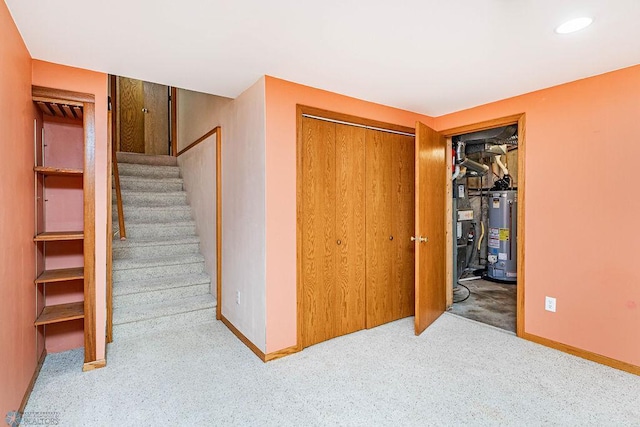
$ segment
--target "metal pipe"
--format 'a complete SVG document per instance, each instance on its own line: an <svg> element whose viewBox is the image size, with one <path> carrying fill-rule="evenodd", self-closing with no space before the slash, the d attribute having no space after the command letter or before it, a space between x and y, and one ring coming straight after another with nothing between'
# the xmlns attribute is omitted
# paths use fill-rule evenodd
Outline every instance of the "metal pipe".
<svg viewBox="0 0 640 427"><path fill-rule="evenodd" d="M483 278L480 276L473 276L471 277L463 278L458 280L458 282L462 282L471 281L481 279Z"/></svg>
<svg viewBox="0 0 640 427"><path fill-rule="evenodd" d="M499 167L501 170L503 174L503 176L508 175L509 175L509 173L507 167L503 164L501 160L501 156L496 156L495 158L495 162Z"/></svg>

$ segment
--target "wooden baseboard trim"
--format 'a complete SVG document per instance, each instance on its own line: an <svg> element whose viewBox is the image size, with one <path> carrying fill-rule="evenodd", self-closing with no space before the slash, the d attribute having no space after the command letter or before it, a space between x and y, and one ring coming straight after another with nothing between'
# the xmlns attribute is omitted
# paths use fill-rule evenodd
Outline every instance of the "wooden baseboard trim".
<svg viewBox="0 0 640 427"><path fill-rule="evenodd" d="M246 337L227 319L221 314L221 320L236 337L242 342L254 353L263 361L266 361L266 357L264 353L256 346Z"/></svg>
<svg viewBox="0 0 640 427"><path fill-rule="evenodd" d="M266 354L263 352L256 346L227 319L221 314L221 320L236 337L242 342L255 354L264 362L268 362L277 359L299 352L301 349L297 345L288 347L278 351Z"/></svg>
<svg viewBox="0 0 640 427"><path fill-rule="evenodd" d="M36 381L38 377L42 367L47 354L46 350L44 350L38 361L38 363L23 397L18 412L23 413L25 408L27 404Z"/></svg>
<svg viewBox="0 0 640 427"><path fill-rule="evenodd" d="M289 347L273 352L266 354L264 362L265 361L266 362L281 358L298 352L302 350L296 345Z"/></svg>
<svg viewBox="0 0 640 427"><path fill-rule="evenodd" d="M102 359L91 362L84 363L83 368L82 367L83 372L86 372L105 367L107 363L105 359Z"/></svg>
<svg viewBox="0 0 640 427"><path fill-rule="evenodd" d="M633 365L625 362L575 347L525 332L522 336L524 339L579 357L598 363L617 369L631 373L636 375L640 375L640 366Z"/></svg>

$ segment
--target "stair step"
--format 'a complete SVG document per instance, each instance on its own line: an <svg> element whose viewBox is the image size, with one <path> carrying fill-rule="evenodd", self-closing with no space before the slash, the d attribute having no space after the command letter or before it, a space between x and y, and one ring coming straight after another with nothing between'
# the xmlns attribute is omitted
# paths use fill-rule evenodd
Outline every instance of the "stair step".
<svg viewBox="0 0 640 427"><path fill-rule="evenodd" d="M113 260L113 282L140 280L145 280L162 277L171 276L196 274L204 272L204 258L199 254L186 255L145 259L119 259Z"/></svg>
<svg viewBox="0 0 640 427"><path fill-rule="evenodd" d="M125 206L125 221L126 219L126 207L132 205L159 206L166 206L187 205L187 195L185 191L156 193L154 192L122 191L122 196L123 206ZM116 195L113 194L112 199L112 203L116 203Z"/></svg>
<svg viewBox="0 0 640 427"><path fill-rule="evenodd" d="M120 177L126 176L149 177L153 177L164 178L162 177L176 178L180 177L180 170L178 166L165 166L151 165L128 163L123 163L118 165Z"/></svg>
<svg viewBox="0 0 640 427"><path fill-rule="evenodd" d="M154 165L177 166L177 157L165 155L148 155L141 153L117 152L116 155L118 163L128 163L139 164Z"/></svg>
<svg viewBox="0 0 640 427"><path fill-rule="evenodd" d="M199 253L199 246L200 240L198 236L194 235L190 236L184 236L173 238L157 239L153 238L145 239L128 239L123 241L115 238L112 245L113 249L113 259L140 258L165 257L193 254Z"/></svg>
<svg viewBox="0 0 640 427"><path fill-rule="evenodd" d="M121 190L125 190L143 192L143 191L166 192L174 192L183 190L183 178L165 178L128 176L122 176L120 179ZM115 188L115 179L113 182L113 188Z"/></svg>
<svg viewBox="0 0 640 427"><path fill-rule="evenodd" d="M205 273L200 273L191 275L177 276L169 276L146 280L122 281L113 281L113 296L122 296L139 293L150 292L174 288L179 288L196 285L205 284L210 284L211 280L209 275Z"/></svg>
<svg viewBox="0 0 640 427"><path fill-rule="evenodd" d="M211 281L209 275L203 273L184 276L172 276L143 281L114 282L113 287L113 307L116 308L134 305L139 305L171 301L194 296L210 294L211 288Z"/></svg>
<svg viewBox="0 0 640 427"><path fill-rule="evenodd" d="M189 244L194 243L199 244L200 241L198 236L187 236L170 239L158 239L150 238L146 239L124 240L113 240L113 248L115 249L137 247L144 247L157 246L170 245Z"/></svg>
<svg viewBox="0 0 640 427"><path fill-rule="evenodd" d="M138 336L154 334L161 330L173 329L182 330L194 325L215 320L215 314L216 300L211 294L199 296L154 304L147 304L114 308L113 313L113 333L115 341Z"/></svg>
<svg viewBox="0 0 640 427"><path fill-rule="evenodd" d="M143 223L132 221L128 221L125 223L127 238L130 239L146 238L148 239L152 238L156 239L173 238L184 236L191 236L196 235L196 226L194 220L189 220L185 221ZM117 222L113 224L114 229L118 229L118 224Z"/></svg>
<svg viewBox="0 0 640 427"><path fill-rule="evenodd" d="M216 299L211 294L211 278L204 270L204 258L199 251L200 240L196 234L196 226L191 214L176 158L169 156L150 156L133 153L117 153L127 233L127 240L113 239L113 335L116 340L148 334L169 329L184 330L192 325L215 320ZM115 193L112 202L114 230L118 229Z"/></svg>
<svg viewBox="0 0 640 427"><path fill-rule="evenodd" d="M123 295L113 297L113 308L121 308L146 304L178 300L184 298L207 295L211 292L211 283L202 283L204 284L189 285L182 287L176 287L170 288Z"/></svg>
<svg viewBox="0 0 640 427"><path fill-rule="evenodd" d="M166 331L174 331L179 334L188 329L197 325L214 321L216 317L215 307L203 309L146 320L122 324L113 324L113 337L115 342L121 342L130 339L140 339L146 336L153 336Z"/></svg>
<svg viewBox="0 0 640 427"><path fill-rule="evenodd" d="M156 318L208 308L214 308L216 305L216 300L212 295L208 294L200 296L183 298L177 300L152 304L145 304L132 307L114 309L114 323L119 325L134 322Z"/></svg>
<svg viewBox="0 0 640 427"><path fill-rule="evenodd" d="M203 255L199 254L194 254L176 257L163 257L143 258L127 259L113 260L113 271L147 268L159 266L171 266L202 262L204 261ZM119 279L113 279L116 281Z"/></svg>
<svg viewBox="0 0 640 427"><path fill-rule="evenodd" d="M186 205L163 206L128 205L123 207L124 211L125 225L130 221L149 222L157 221L184 220L192 218L190 205ZM114 222L117 222L117 207L115 203L112 206Z"/></svg>

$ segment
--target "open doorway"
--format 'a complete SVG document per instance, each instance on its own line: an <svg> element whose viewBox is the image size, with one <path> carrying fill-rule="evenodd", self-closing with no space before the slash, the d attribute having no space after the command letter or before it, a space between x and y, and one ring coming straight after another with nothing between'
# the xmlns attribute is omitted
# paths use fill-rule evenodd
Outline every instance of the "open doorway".
<svg viewBox="0 0 640 427"><path fill-rule="evenodd" d="M523 222L523 208L520 203L522 192L522 147L524 140L523 120L511 118L511 122L470 126L453 133L449 133L452 152L452 179L450 188L451 206L450 271L452 284L449 296L449 309L451 313L515 333L523 330L523 300L522 259L521 255Z"/></svg>

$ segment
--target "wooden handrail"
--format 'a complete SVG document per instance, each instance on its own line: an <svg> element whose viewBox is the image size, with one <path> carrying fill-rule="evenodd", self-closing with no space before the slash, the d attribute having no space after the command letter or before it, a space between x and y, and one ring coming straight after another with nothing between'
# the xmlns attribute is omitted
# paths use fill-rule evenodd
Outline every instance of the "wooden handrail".
<svg viewBox="0 0 640 427"><path fill-rule="evenodd" d="M202 142L219 131L221 127L220 126L216 126L216 127L212 129L199 138L195 141L183 149L178 152L177 156L179 156L183 154L194 147Z"/></svg>
<svg viewBox="0 0 640 427"><path fill-rule="evenodd" d="M126 240L126 233L124 217L120 183L118 167L117 156L117 150L115 144L112 144L112 153L113 173L114 177L116 194L117 210L118 217L119 227L120 240Z"/></svg>

